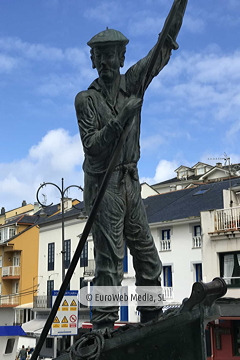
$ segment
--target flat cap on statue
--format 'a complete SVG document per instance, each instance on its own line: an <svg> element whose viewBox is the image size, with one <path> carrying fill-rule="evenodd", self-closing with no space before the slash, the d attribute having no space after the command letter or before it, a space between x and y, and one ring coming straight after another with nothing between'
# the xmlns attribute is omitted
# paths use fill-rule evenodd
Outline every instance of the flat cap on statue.
<svg viewBox="0 0 240 360"><path fill-rule="evenodd" d="M86 44L88 45L92 48L99 46L108 45L127 45L129 41L121 32L113 29L107 29L97 34L91 38L91 40Z"/></svg>

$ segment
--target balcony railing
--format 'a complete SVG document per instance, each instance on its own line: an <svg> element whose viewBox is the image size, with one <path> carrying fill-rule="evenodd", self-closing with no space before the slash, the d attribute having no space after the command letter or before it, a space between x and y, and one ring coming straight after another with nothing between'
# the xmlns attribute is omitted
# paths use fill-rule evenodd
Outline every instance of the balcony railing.
<svg viewBox="0 0 240 360"><path fill-rule="evenodd" d="M20 276L20 266L9 266L7 267L3 267L2 270L2 277L13 276Z"/></svg>
<svg viewBox="0 0 240 360"><path fill-rule="evenodd" d="M19 295L15 295L15 294L13 295L6 295L0 296L0 305L13 306L15 306L19 304Z"/></svg>
<svg viewBox="0 0 240 360"><path fill-rule="evenodd" d="M89 261L88 259L88 267L87 265L84 269L84 275L87 276L93 276L95 271L95 263L94 259L90 259Z"/></svg>
<svg viewBox="0 0 240 360"><path fill-rule="evenodd" d="M240 277L223 277L223 278L225 281L227 285L227 286L232 287L238 287L239 289L240 285Z"/></svg>
<svg viewBox="0 0 240 360"><path fill-rule="evenodd" d="M227 209L215 210L215 231L224 231L229 230L231 231L240 229L240 205L239 207L229 208Z"/></svg>
<svg viewBox="0 0 240 360"><path fill-rule="evenodd" d="M194 236L193 239L193 248L201 248L201 238L202 240L201 236Z"/></svg>
<svg viewBox="0 0 240 360"><path fill-rule="evenodd" d="M160 240L160 251L167 251L171 250L171 240L169 239L167 240Z"/></svg>
<svg viewBox="0 0 240 360"><path fill-rule="evenodd" d="M52 306L52 297L47 295L43 295L41 296L35 296L33 302L33 307L36 308L40 308L44 309L51 308Z"/></svg>
<svg viewBox="0 0 240 360"><path fill-rule="evenodd" d="M173 299L173 288L171 287L162 287L163 290L164 300Z"/></svg>

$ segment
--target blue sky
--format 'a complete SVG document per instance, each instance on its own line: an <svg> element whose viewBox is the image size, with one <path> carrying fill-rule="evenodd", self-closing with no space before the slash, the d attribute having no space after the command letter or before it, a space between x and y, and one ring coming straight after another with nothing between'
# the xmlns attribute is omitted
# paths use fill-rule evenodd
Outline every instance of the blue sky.
<svg viewBox="0 0 240 360"><path fill-rule="evenodd" d="M61 177L65 178L66 186L72 184L83 185L82 163L83 156L73 103L76 93L87 88L98 75L91 67L87 42L92 36L108 27L117 29L130 39L127 49L124 71L147 53L155 43L172 3L170 0L144 0L112 1L92 0L86 1L70 0L1 0L0 5L0 115L1 122L0 163L0 205L9 210L20 205L23 199L33 204L36 191L41 182L54 182L60 185ZM239 38L240 0L190 0L178 41L180 48L172 54L170 62L148 88L143 108L141 142L141 157L139 168L141 180L152 184L174 176L174 170L181 165L192 166L199 161L214 164L209 158L223 156L224 151L231 157L231 163L240 162L239 148L240 114L240 46ZM58 202L58 196L50 190L48 200ZM80 196L71 191L70 196Z"/></svg>

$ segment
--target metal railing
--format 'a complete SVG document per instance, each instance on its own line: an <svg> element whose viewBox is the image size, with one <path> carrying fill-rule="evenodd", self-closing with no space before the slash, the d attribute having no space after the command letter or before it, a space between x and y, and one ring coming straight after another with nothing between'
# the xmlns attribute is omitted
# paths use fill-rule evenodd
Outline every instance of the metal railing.
<svg viewBox="0 0 240 360"><path fill-rule="evenodd" d="M228 285L238 285L240 288L240 277L222 277L222 278L226 283Z"/></svg>
<svg viewBox="0 0 240 360"><path fill-rule="evenodd" d="M94 275L95 269L95 261L94 259L90 259L89 261L88 259L88 267L87 265L84 269L84 275L86 276L90 276Z"/></svg>
<svg viewBox="0 0 240 360"><path fill-rule="evenodd" d="M167 251L171 250L171 240L169 239L167 240L160 240L160 251Z"/></svg>
<svg viewBox="0 0 240 360"><path fill-rule="evenodd" d="M19 295L2 295L4 296L0 296L0 305L4 305L8 306L10 305L11 307L11 305L15 306L19 304Z"/></svg>
<svg viewBox="0 0 240 360"><path fill-rule="evenodd" d="M194 236L193 239L193 248L201 248L201 243L202 237L200 236Z"/></svg>
<svg viewBox="0 0 240 360"><path fill-rule="evenodd" d="M9 276L20 276L20 266L9 266L7 267L3 267L2 270L2 277Z"/></svg>
<svg viewBox="0 0 240 360"><path fill-rule="evenodd" d="M173 299L173 287L162 287L163 291L164 298L165 300L169 299Z"/></svg>
<svg viewBox="0 0 240 360"><path fill-rule="evenodd" d="M34 296L33 301L33 307L36 308L40 308L44 309L51 308L52 306L52 297L47 295L43 295L41 296Z"/></svg>
<svg viewBox="0 0 240 360"><path fill-rule="evenodd" d="M214 218L215 222L215 231L224 230L235 230L240 229L240 205L239 207L229 208L227 209L215 210Z"/></svg>

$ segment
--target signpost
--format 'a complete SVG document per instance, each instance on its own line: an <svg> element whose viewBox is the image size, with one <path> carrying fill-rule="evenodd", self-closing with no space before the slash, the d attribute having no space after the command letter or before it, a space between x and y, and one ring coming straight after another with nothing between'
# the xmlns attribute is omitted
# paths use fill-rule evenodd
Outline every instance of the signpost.
<svg viewBox="0 0 240 360"><path fill-rule="evenodd" d="M69 336L78 334L78 290L69 290L71 291L66 291L55 317L51 327L51 336L60 336L67 335ZM58 291L52 291L52 303L53 305L58 294Z"/></svg>

